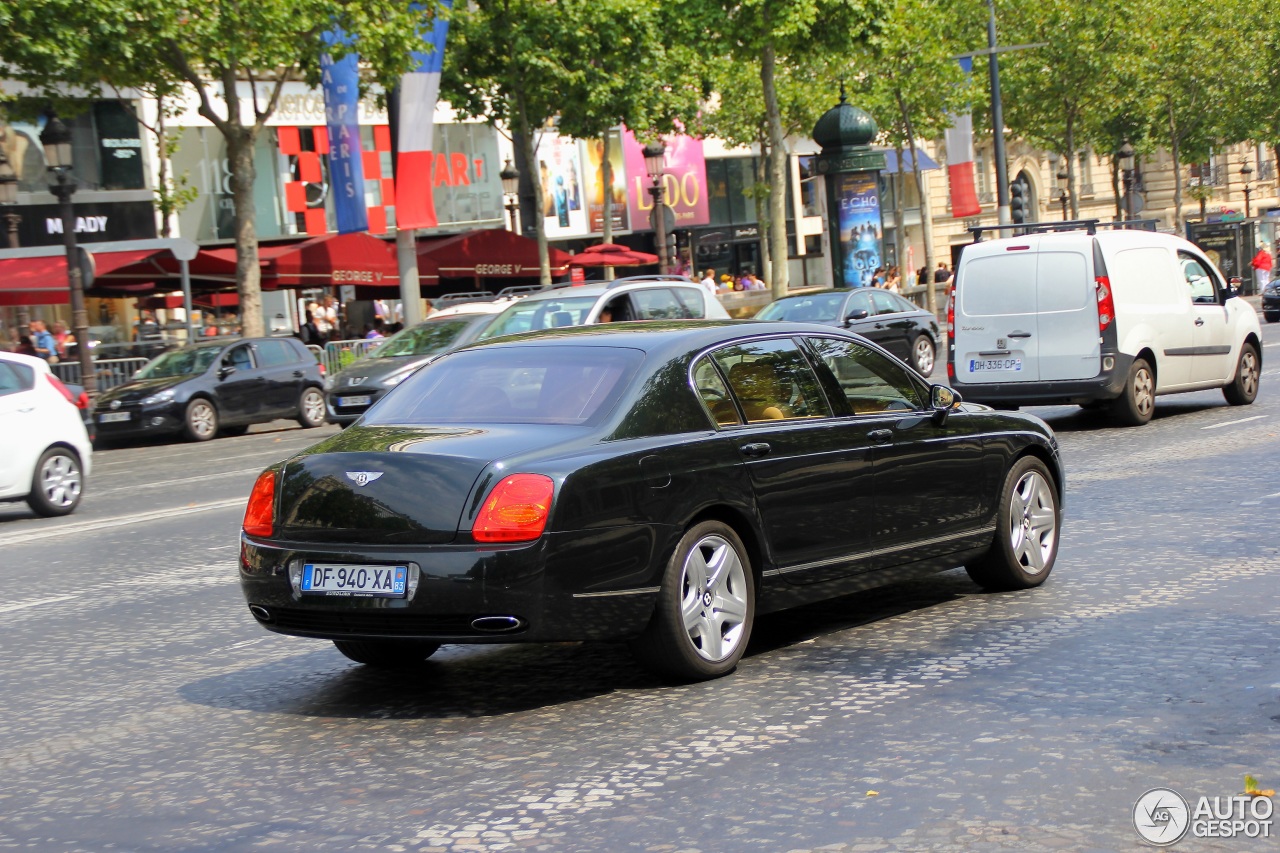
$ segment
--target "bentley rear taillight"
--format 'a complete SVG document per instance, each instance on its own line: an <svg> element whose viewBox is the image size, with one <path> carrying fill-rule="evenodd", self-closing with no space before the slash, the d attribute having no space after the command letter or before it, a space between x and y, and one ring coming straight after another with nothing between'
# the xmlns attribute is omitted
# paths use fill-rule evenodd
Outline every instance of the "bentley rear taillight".
<svg viewBox="0 0 1280 853"><path fill-rule="evenodd" d="M548 476L533 474L515 474L505 478L495 485L486 498L473 525L472 534L476 542L503 543L534 541L545 529L554 492L554 483Z"/></svg>
<svg viewBox="0 0 1280 853"><path fill-rule="evenodd" d="M243 525L244 532L251 536L269 538L273 533L274 511L274 497L276 481L275 471L269 470L261 473L253 488L246 509Z"/></svg>

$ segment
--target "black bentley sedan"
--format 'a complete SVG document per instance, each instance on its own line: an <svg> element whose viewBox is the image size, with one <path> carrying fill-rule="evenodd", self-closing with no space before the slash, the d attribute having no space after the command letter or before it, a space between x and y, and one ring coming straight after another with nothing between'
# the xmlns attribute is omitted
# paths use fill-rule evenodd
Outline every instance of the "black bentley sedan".
<svg viewBox="0 0 1280 853"><path fill-rule="evenodd" d="M382 396L418 368L443 353L471 342L499 316L500 310L460 314L430 319L396 333L368 352L365 357L327 378L325 385L329 421L345 426L355 421Z"/></svg>
<svg viewBox="0 0 1280 853"><path fill-rule="evenodd" d="M332 640L352 660L379 666L415 665L444 644L626 639L649 667L678 679L711 678L731 671L744 652L756 615L963 565L982 586L1006 589L1036 587L1050 574L1058 548L1064 478L1052 430L1033 416L962 403L948 387L928 384L890 355L857 335L811 325L686 321L577 327L514 336L455 350L410 376L350 428L262 472L251 493L241 536L240 579L252 616L273 632Z"/></svg>
<svg viewBox="0 0 1280 853"><path fill-rule="evenodd" d="M179 432L191 441L206 441L220 434L243 435L251 424L283 418L296 419L304 427L317 427L325 422L322 369L315 356L295 337L217 339L169 351L150 361L127 382L97 397L94 414L98 440Z"/></svg>
<svg viewBox="0 0 1280 853"><path fill-rule="evenodd" d="M867 288L821 290L782 298L763 308L753 319L816 323L841 327L861 335L878 344L912 366L924 377L929 377L934 369L940 337L940 329L932 313L887 290Z"/></svg>

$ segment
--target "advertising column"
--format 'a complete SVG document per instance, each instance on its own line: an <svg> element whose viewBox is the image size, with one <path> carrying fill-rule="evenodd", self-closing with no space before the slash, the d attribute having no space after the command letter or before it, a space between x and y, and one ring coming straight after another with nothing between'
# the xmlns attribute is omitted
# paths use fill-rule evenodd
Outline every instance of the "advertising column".
<svg viewBox="0 0 1280 853"><path fill-rule="evenodd" d="M842 91L839 104L826 112L815 125L812 138L822 147L816 159L816 170L826 181L834 282L836 286L860 287L870 285L875 270L883 264L883 225L879 191L879 174L886 168L885 155L869 147L877 132L875 121L865 112L848 104Z"/></svg>

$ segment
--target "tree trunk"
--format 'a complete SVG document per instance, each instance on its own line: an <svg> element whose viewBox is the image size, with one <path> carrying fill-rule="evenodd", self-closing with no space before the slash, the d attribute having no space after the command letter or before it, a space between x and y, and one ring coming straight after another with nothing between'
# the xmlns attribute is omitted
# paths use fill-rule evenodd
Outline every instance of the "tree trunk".
<svg viewBox="0 0 1280 853"><path fill-rule="evenodd" d="M1167 101L1170 135L1170 147L1174 177L1174 224L1175 233L1181 234L1183 230L1181 166L1179 140L1172 104ZM1202 213L1204 208L1204 201L1202 196L1201 203Z"/></svg>
<svg viewBox="0 0 1280 853"><path fill-rule="evenodd" d="M603 242L608 244L613 242L612 214L613 204L613 177L610 159L611 149L611 129L605 129L602 140L602 161L601 165L603 222L602 227ZM613 266L605 266L604 271L604 277L606 281L614 280L615 275Z"/></svg>
<svg viewBox="0 0 1280 853"><path fill-rule="evenodd" d="M756 190L752 193L759 230L759 236L761 267L759 274L772 274L770 243L771 236L770 219L767 199L760 191L760 187L768 185L768 157L769 145L762 133L759 140L760 155L756 163ZM738 270L729 270L730 274L737 276Z"/></svg>
<svg viewBox="0 0 1280 853"><path fill-rule="evenodd" d="M937 315L937 304L936 291L932 279L934 267L934 250L932 218L928 197L924 185L924 177L919 164L914 143L915 137L912 120L900 90L897 90L897 96L900 110L909 142L912 147L912 171L920 203L920 216L924 254L925 281L919 283L926 286L926 306L931 313ZM901 172L901 159L898 166Z"/></svg>
<svg viewBox="0 0 1280 853"><path fill-rule="evenodd" d="M1110 172L1111 184L1115 201L1115 220L1122 220L1125 218L1122 203L1120 181L1120 171L1118 163L1116 159L1112 158Z"/></svg>
<svg viewBox="0 0 1280 853"><path fill-rule="evenodd" d="M259 250L256 232L256 208L254 203L253 188L256 172L254 157L255 134L249 129L235 126L226 136L231 170L231 182L235 223L234 228L236 252L236 277L240 306L241 334L246 337L255 337L264 335L264 328L261 298L261 273L259 263Z"/></svg>
<svg viewBox="0 0 1280 853"><path fill-rule="evenodd" d="M892 177L894 192L894 213L895 235L894 245L895 263L900 269L906 255L904 247L907 242L905 222L905 202L903 196L905 188L904 166L905 162L901 144L898 140L894 145L897 158L897 171ZM901 280L905 282L905 276ZM888 277L886 271L886 282Z"/></svg>
<svg viewBox="0 0 1280 853"><path fill-rule="evenodd" d="M539 260L540 282L543 286L552 284L549 262L548 244L545 227L544 202L544 187L542 186L540 172L537 168L537 159L533 133L529 125L527 111L523 96L517 93L516 98L516 111L519 140L524 149L525 160L528 165L534 201L534 220Z"/></svg>
<svg viewBox="0 0 1280 853"><path fill-rule="evenodd" d="M161 213L160 237L168 239L171 235L171 217L173 213L173 190L170 186L168 177L170 162L165 123L165 101L163 96L157 96L157 123L155 132L158 154L158 192L160 196L158 205Z"/></svg>
<svg viewBox="0 0 1280 853"><path fill-rule="evenodd" d="M1077 160L1075 149L1074 119L1069 113L1066 119L1066 127L1064 141L1066 149L1065 156L1067 160L1067 166L1068 178L1067 182L1070 201L1071 220L1076 220L1080 219L1078 200L1078 195L1075 189L1076 185L1076 168Z"/></svg>
<svg viewBox="0 0 1280 853"><path fill-rule="evenodd" d="M769 174L770 193L769 200L770 217L771 285L774 298L786 297L789 289L786 203L787 199L787 151L776 87L775 70L776 58L773 43L767 43L763 51L761 66L761 78L770 145Z"/></svg>

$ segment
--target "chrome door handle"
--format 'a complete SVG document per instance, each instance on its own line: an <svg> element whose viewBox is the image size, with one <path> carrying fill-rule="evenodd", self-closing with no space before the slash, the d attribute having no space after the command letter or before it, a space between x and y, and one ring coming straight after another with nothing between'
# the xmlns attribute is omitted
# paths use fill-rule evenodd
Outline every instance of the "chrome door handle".
<svg viewBox="0 0 1280 853"><path fill-rule="evenodd" d="M758 458L766 455L771 451L771 447L768 443L762 442L757 443L752 443L741 446L740 449L743 455L749 458Z"/></svg>
<svg viewBox="0 0 1280 853"><path fill-rule="evenodd" d="M1204 321L1201 317L1197 317L1195 321L1195 325L1198 326L1202 326L1204 325Z"/></svg>
<svg viewBox="0 0 1280 853"><path fill-rule="evenodd" d="M876 444L882 444L890 442L893 437L893 432L889 429L880 429L869 432L867 437Z"/></svg>
<svg viewBox="0 0 1280 853"><path fill-rule="evenodd" d="M1029 338L1033 335L1029 332L1019 331L1009 332L1008 337L1011 338Z"/></svg>

